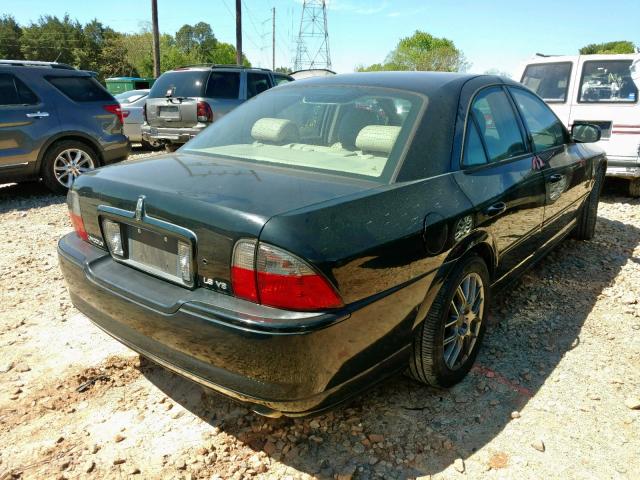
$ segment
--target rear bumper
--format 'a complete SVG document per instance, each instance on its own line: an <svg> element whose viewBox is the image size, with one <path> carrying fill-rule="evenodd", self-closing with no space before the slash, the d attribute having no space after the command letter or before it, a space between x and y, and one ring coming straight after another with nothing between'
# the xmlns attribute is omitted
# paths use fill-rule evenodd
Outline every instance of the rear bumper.
<svg viewBox="0 0 640 480"><path fill-rule="evenodd" d="M106 165L118 162L126 159L130 152L131 148L129 140L122 134L122 141L112 142L107 144L103 144L102 157L103 163Z"/></svg>
<svg viewBox="0 0 640 480"><path fill-rule="evenodd" d="M640 157L622 157L608 156L606 176L631 179L640 178Z"/></svg>
<svg viewBox="0 0 640 480"><path fill-rule="evenodd" d="M124 344L175 372L243 403L261 414L271 416L302 416L329 408L405 367L411 347L413 318L401 316L391 325L388 306L396 304L390 295L359 308L329 313L309 313L291 312L265 307L201 288L192 290L173 285L113 261L107 253L81 240L73 233L62 238L58 244L59 262L67 282L73 304L99 327Z"/></svg>
<svg viewBox="0 0 640 480"><path fill-rule="evenodd" d="M147 124L143 124L141 128L142 139L151 143L161 142L180 143L185 143L194 137L208 126L202 123L202 125L189 128L163 127L152 127Z"/></svg>

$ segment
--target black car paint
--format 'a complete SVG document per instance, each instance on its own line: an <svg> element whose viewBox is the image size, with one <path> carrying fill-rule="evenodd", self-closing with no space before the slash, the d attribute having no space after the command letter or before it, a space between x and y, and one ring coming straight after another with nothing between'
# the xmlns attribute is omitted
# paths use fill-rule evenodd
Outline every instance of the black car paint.
<svg viewBox="0 0 640 480"><path fill-rule="evenodd" d="M466 115L471 101L479 90L491 85L518 85L497 77L430 74L343 75L307 81L399 87L429 95L429 105L395 181L384 185L329 175L180 154L104 169L81 176L73 187L81 196L81 209L88 233L100 236L97 211L100 204L133 211L139 194L147 197L147 215L186 227L197 234L197 274L228 279L230 256L236 239L254 237L292 252L315 266L334 284L347 306L336 311L313 313L288 312L259 305L204 288L184 289L112 261L108 253L69 234L59 242L60 261L75 305L102 328L126 344L166 366L238 400L248 402L261 413L299 415L321 410L404 368L411 351L414 333L429 309L449 269L470 250L484 257L496 287L533 263L572 230L581 203L590 190L597 164L606 161L598 149L574 143L536 155L545 161L545 168L537 169L533 153L482 167L461 168ZM473 220L473 230L461 239L455 238L461 220L469 217ZM563 177L563 191L552 189L558 174ZM490 210L501 202L505 209Z"/></svg>

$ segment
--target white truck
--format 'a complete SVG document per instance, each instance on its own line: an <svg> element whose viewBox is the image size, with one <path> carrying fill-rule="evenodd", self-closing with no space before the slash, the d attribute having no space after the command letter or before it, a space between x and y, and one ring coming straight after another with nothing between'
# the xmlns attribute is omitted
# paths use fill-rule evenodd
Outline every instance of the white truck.
<svg viewBox="0 0 640 480"><path fill-rule="evenodd" d="M639 98L640 76L640 53L633 54L562 56L545 56L539 55L524 63L517 78L544 99L569 129L574 125L583 123L596 124L601 128L602 137L599 143L606 152L608 159L607 175L629 180L629 195L636 197L640 196L640 107Z"/></svg>

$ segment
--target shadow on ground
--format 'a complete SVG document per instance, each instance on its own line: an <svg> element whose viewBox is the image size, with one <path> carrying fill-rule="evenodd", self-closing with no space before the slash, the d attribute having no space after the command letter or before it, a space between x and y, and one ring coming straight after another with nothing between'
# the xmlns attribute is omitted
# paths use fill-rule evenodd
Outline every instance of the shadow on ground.
<svg viewBox="0 0 640 480"><path fill-rule="evenodd" d="M566 353L579 345L582 326L602 291L613 282L622 266L631 258L631 253L640 241L640 230L630 225L600 217L595 239L589 242L567 240L510 288L496 297L485 341L476 365L466 380L451 390L438 390L424 386L402 376L398 376L326 414L310 419L268 419L260 417L214 393L201 398L201 388L158 367L143 367L144 375L166 394L208 423L223 430L252 450L265 452L270 456L299 471L328 478L341 473L354 474L354 478L405 478L441 472L460 457L464 459L493 439L511 419L511 412L522 409L541 387ZM637 201L613 196L614 190L606 189L602 203Z"/></svg>

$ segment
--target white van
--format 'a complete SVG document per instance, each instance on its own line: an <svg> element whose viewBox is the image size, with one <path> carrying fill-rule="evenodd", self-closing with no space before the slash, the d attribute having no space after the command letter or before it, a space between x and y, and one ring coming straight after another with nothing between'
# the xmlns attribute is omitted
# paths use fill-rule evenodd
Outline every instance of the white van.
<svg viewBox="0 0 640 480"><path fill-rule="evenodd" d="M607 175L629 179L629 195L640 196L640 107L639 98L640 76L640 54L618 54L613 55L549 56L538 56L524 64L517 78L545 100L570 130L573 125L584 123L596 124L601 128L602 138L599 143L606 152L608 159Z"/></svg>

